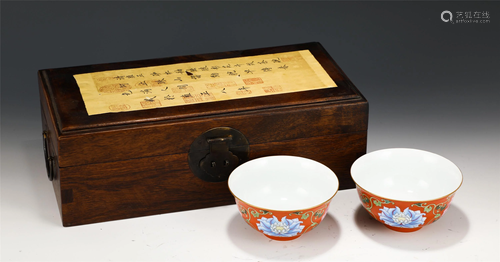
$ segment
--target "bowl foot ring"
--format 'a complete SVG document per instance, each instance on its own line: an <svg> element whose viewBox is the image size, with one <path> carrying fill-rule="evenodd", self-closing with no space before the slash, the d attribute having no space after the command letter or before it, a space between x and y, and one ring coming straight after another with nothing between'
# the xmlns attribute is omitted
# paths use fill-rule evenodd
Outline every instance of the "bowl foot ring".
<svg viewBox="0 0 500 262"><path fill-rule="evenodd" d="M282 241L287 241L296 239L300 237L301 235L294 236L290 237L281 237L265 235L268 238L273 240Z"/></svg>
<svg viewBox="0 0 500 262"><path fill-rule="evenodd" d="M384 226L385 226L390 229L394 231L405 233L409 233L417 231L423 228L421 227L413 228L409 228L395 227L389 226L384 224Z"/></svg>

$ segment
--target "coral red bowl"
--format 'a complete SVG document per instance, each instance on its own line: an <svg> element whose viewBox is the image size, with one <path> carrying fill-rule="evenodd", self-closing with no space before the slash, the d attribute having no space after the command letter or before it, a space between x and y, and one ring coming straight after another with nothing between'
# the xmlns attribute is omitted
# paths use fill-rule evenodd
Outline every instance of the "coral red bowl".
<svg viewBox="0 0 500 262"><path fill-rule="evenodd" d="M322 221L326 214L331 200L338 191L339 183L336 175L326 166L318 162L305 158L293 156L269 156L249 161L237 167L231 174L228 181L229 189L234 196L240 213L244 220L253 228L274 240L292 240L313 229Z"/></svg>
<svg viewBox="0 0 500 262"><path fill-rule="evenodd" d="M364 208L376 219L392 230L403 232L411 232L419 230L426 225L433 223L442 217L450 205L452 199L462 183L463 179L462 174L458 167L448 159L433 153L416 149L398 148L393 148L371 152L361 157L354 162L351 168L351 175L356 184L359 197Z"/></svg>

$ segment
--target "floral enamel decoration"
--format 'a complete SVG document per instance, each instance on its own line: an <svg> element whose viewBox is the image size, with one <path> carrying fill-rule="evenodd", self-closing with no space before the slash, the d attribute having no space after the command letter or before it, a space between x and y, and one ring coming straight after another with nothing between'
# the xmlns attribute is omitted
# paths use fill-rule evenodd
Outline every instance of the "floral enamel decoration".
<svg viewBox="0 0 500 262"><path fill-rule="evenodd" d="M386 224L390 226L405 228L415 228L420 226L424 224L425 220L426 220L425 213L421 213L420 211L414 211L407 208L402 212L399 207L391 208L384 207L383 209L378 209L382 212L378 214L381 220Z"/></svg>
<svg viewBox="0 0 500 262"><path fill-rule="evenodd" d="M314 210L292 212L287 215L282 212L274 211L276 215L269 211L265 210L257 210L251 207L245 207L242 202L237 201L240 208L240 213L248 224L257 226L257 230L261 230L265 233L265 229L261 229L258 227L269 228L277 234L280 232L288 233L288 226L293 225L292 227L300 224L298 233L304 233L318 225L324 217L330 201L326 202L323 206L318 207ZM280 221L275 216L279 214L285 215ZM273 215L272 219L268 217L258 218L266 215ZM298 218L290 219L286 217L292 217L297 216ZM254 218L261 223L253 222ZM268 225L265 223L270 223L273 225ZM275 236L271 234L267 234L265 235ZM277 236L285 236L281 234Z"/></svg>
<svg viewBox="0 0 500 262"><path fill-rule="evenodd" d="M259 209L254 209L238 199L236 199L241 214L245 221L252 227L262 233L269 238L276 240L290 240L294 239L318 226L325 216L330 202L329 200L322 205L309 210L289 212L285 211L274 211Z"/></svg>
<svg viewBox="0 0 500 262"><path fill-rule="evenodd" d="M274 215L273 218L265 218L257 219L260 223L256 223L258 230L262 230L263 233L267 235L281 237L290 237L295 236L299 233L301 233L305 226L300 224L304 222L296 218L292 219L287 219L285 215L280 222Z"/></svg>
<svg viewBox="0 0 500 262"><path fill-rule="evenodd" d="M365 209L376 219L381 222L386 226L393 230L401 232L412 232L420 229L425 225L436 222L445 213L454 195L453 193L445 197L431 201L414 203L406 201L393 201L373 196L358 187L357 190L362 203Z"/></svg>

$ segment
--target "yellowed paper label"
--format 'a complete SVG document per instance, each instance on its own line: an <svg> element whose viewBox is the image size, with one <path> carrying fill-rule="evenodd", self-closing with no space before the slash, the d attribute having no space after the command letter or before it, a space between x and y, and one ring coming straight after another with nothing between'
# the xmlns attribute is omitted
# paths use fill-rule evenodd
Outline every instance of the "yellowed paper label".
<svg viewBox="0 0 500 262"><path fill-rule="evenodd" d="M114 112L122 112L167 107L270 95L337 87L334 82L314 57L309 50L296 51L272 54L193 62L150 67L106 71L74 75L81 92L88 114L93 115Z"/></svg>

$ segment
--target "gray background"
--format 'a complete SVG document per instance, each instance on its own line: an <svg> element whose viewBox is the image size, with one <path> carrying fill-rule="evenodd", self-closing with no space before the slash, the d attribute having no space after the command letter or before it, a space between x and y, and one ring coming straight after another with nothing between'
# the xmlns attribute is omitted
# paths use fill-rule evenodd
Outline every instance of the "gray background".
<svg viewBox="0 0 500 262"><path fill-rule="evenodd" d="M478 136L491 135L497 147L499 143L499 89L500 4L496 2L202 2L2 2L1 33L1 87L2 155L7 147L25 137L41 137L41 127L38 88L36 73L39 69L63 67L255 48L315 41L320 41L331 55L370 102L370 132L395 132L404 138L400 141L385 141L380 147L409 146L415 136L424 136L428 140L454 139L458 134L466 133L470 139ZM452 24L441 21L440 15L443 10L458 11L489 11L491 24ZM369 147L375 142L370 133Z"/></svg>
<svg viewBox="0 0 500 262"><path fill-rule="evenodd" d="M488 260L500 256L491 247L498 246L498 208L500 175L500 63L500 2L113 2L1 2L1 203L2 211L2 242L7 248L3 250L11 259L22 255L19 250L32 231L39 227L36 220L60 228L54 194L46 178L42 147L37 70L42 69L236 50L318 41L322 44L368 100L370 104L368 151L391 147L410 147L423 149L443 155L456 163L464 173L464 184L455 198L459 208L452 212L461 216L466 213L471 225L460 226L474 239L476 252ZM490 12L490 24L452 24L443 22L440 17L443 10L467 12ZM476 204L481 202L487 209Z"/></svg>

